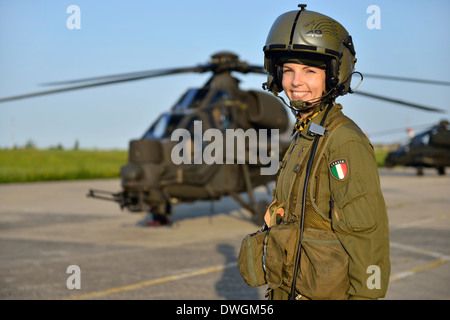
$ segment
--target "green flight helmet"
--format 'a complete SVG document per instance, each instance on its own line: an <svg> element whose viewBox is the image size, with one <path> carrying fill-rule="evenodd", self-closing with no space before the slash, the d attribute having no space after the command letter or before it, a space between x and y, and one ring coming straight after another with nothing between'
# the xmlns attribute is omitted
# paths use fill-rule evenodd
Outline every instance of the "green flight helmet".
<svg viewBox="0 0 450 320"><path fill-rule="evenodd" d="M263 49L265 57L264 65L268 75L267 81L263 86L276 95L282 91L282 64L285 59L297 59L303 63L326 69L326 83L327 97L334 99L351 91L350 86L351 78L356 61L356 55L352 39L347 31L340 23L325 15L305 9L306 5L298 5L302 9L284 13L277 18L270 29L265 45Z"/></svg>

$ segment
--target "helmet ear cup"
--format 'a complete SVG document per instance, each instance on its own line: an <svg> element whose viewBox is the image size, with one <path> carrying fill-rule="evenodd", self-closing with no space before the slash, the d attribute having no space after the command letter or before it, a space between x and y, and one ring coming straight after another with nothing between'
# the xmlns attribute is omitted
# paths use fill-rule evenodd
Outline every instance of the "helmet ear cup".
<svg viewBox="0 0 450 320"><path fill-rule="evenodd" d="M279 92L283 91L282 79L283 77L283 67L279 65L277 65L275 69L276 71L276 75L274 79L275 85L278 91Z"/></svg>
<svg viewBox="0 0 450 320"><path fill-rule="evenodd" d="M269 91L272 92L277 91L274 89L275 83L274 77L272 73L268 73L267 78L267 82L263 84L263 87L264 89Z"/></svg>
<svg viewBox="0 0 450 320"><path fill-rule="evenodd" d="M338 73L339 68L338 66L338 62L336 59L332 58L333 59L330 59L327 65L326 76L327 82L326 86L327 91L328 91L334 88L338 85L339 80Z"/></svg>
<svg viewBox="0 0 450 320"><path fill-rule="evenodd" d="M280 71L279 69L280 69L273 56L266 56L265 61L265 68L268 73L267 76L267 82L263 84L263 88L269 90L267 91L279 93L283 90L281 80L282 82L282 67Z"/></svg>
<svg viewBox="0 0 450 320"><path fill-rule="evenodd" d="M267 78L266 86L268 91L279 93L284 90L283 89L282 84L282 67L278 66L276 66L272 69L274 73L268 73Z"/></svg>

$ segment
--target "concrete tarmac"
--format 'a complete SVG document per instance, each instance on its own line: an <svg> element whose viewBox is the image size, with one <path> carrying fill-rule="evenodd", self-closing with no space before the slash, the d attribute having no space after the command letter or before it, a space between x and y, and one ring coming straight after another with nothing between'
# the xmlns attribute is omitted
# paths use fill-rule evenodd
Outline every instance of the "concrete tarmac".
<svg viewBox="0 0 450 320"><path fill-rule="evenodd" d="M237 268L237 258L242 238L259 228L250 221L250 215L228 196L216 202L196 202L192 204L181 204L175 207L172 226L165 227L146 227L146 214L131 214L121 210L115 203L85 197L89 188L120 191L120 180L112 180L0 184L0 299L30 300L41 299L163 300L217 300L264 299L265 286L254 289L244 283ZM425 300L450 298L450 176L437 176L436 170L425 170L425 176L418 177L413 169L381 169L380 176L383 192L387 204L390 223L391 257L392 271L386 299ZM265 189L257 189L256 198L271 200Z"/></svg>

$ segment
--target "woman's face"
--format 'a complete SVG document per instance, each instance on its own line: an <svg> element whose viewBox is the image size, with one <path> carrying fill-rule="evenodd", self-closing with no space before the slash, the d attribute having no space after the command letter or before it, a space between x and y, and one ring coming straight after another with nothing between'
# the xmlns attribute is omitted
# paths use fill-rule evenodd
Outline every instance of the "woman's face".
<svg viewBox="0 0 450 320"><path fill-rule="evenodd" d="M298 100L309 101L314 104L315 100L321 97L325 91L325 78L326 80L325 70L318 68L296 63L285 63L283 66L283 72L282 83L283 89L289 100L293 101Z"/></svg>

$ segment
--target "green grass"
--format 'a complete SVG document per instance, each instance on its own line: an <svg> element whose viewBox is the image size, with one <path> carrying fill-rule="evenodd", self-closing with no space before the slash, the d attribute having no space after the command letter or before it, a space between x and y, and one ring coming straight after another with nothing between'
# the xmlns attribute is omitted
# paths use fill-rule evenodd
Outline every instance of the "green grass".
<svg viewBox="0 0 450 320"><path fill-rule="evenodd" d="M375 149L375 154L377 165L380 169L380 167L384 167L384 163L385 159L387 156L389 151L387 150L379 150Z"/></svg>
<svg viewBox="0 0 450 320"><path fill-rule="evenodd" d="M41 181L62 180L90 179L103 178L114 178L120 176L120 169L127 161L128 155L127 151L113 150L114 151L82 150L49 150L27 149L14 149L0 150L0 183Z"/></svg>
<svg viewBox="0 0 450 320"><path fill-rule="evenodd" d="M0 183L45 181L62 180L93 179L106 178L116 178L120 176L120 168L127 163L128 156L128 152L124 150L101 151L95 150L43 150L28 148L22 149L12 149L0 150ZM386 150L375 150L378 167L384 166L384 160L387 154Z"/></svg>

